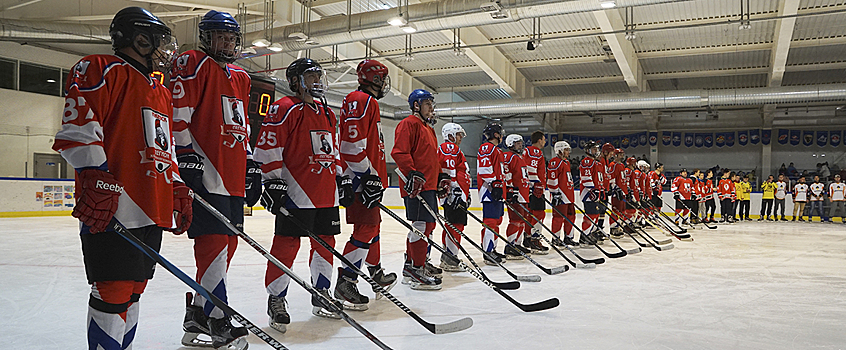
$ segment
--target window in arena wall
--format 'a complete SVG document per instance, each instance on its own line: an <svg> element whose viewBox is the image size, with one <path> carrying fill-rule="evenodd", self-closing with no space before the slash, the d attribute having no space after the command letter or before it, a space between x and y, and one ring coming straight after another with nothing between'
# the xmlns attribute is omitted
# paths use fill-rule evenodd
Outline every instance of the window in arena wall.
<svg viewBox="0 0 846 350"><path fill-rule="evenodd" d="M61 96L65 96L65 89L67 78L69 74L69 70L63 69L61 71L61 84L59 87L61 95Z"/></svg>
<svg viewBox="0 0 846 350"><path fill-rule="evenodd" d="M61 69L22 62L20 64L20 91L24 91L49 95L60 96Z"/></svg>
<svg viewBox="0 0 846 350"><path fill-rule="evenodd" d="M16 69L17 61L1 58L0 59L0 88L9 89L16 89L17 74Z"/></svg>

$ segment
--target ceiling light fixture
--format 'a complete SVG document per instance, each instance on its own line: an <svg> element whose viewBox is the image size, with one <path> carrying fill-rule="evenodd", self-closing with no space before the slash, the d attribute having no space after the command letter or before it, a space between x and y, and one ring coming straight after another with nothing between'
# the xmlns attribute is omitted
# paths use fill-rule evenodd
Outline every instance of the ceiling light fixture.
<svg viewBox="0 0 846 350"><path fill-rule="evenodd" d="M252 42L252 45L256 47L267 47L271 45L271 44L268 40L264 39L257 39Z"/></svg>
<svg viewBox="0 0 846 350"><path fill-rule="evenodd" d="M47 79L46 82L49 83L54 83L57 81L53 79Z"/></svg>
<svg viewBox="0 0 846 350"><path fill-rule="evenodd" d="M615 1L602 1L600 4L600 6L604 9L609 9L614 8L617 6Z"/></svg>
<svg viewBox="0 0 846 350"><path fill-rule="evenodd" d="M280 44L275 43L267 47L268 50L275 52L279 52L283 51L283 49Z"/></svg>
<svg viewBox="0 0 846 350"><path fill-rule="evenodd" d="M410 23L400 27L404 33L415 33L417 30L416 26L414 24Z"/></svg>
<svg viewBox="0 0 846 350"><path fill-rule="evenodd" d="M393 26L399 27L404 26L408 23L406 19L404 17L400 16L396 16L389 19L388 19L387 23Z"/></svg>

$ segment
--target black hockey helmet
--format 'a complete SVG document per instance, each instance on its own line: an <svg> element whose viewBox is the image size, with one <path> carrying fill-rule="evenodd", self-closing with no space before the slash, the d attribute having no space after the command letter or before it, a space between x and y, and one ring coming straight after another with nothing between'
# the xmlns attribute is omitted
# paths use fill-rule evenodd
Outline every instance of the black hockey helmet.
<svg viewBox="0 0 846 350"><path fill-rule="evenodd" d="M679 174L684 173L688 173L688 170L686 168L682 168L679 172Z"/></svg>
<svg viewBox="0 0 846 350"><path fill-rule="evenodd" d="M128 7L119 11L112 20L109 31L114 52L129 46L141 56L146 58L151 69L158 68L163 71L169 70L171 62L177 53L178 47L175 40L171 34L171 29L153 14L141 7ZM146 55L142 55L134 44L137 35L142 35L152 48L151 52ZM153 67L152 59L156 61L157 67Z"/></svg>
<svg viewBox="0 0 846 350"><path fill-rule="evenodd" d="M664 165L660 162L656 162L654 166L655 169L657 169L663 166Z"/></svg>
<svg viewBox="0 0 846 350"><path fill-rule="evenodd" d="M586 153L592 157L598 157L599 155L600 147L601 147L598 143L593 140L590 140L585 144L584 149ZM597 150L594 154L593 150L595 149Z"/></svg>
<svg viewBox="0 0 846 350"><path fill-rule="evenodd" d="M326 84L323 83L323 79L325 79L325 75L320 64L316 61L309 58L300 58L290 63L286 71L286 77L289 83L289 87L295 94L299 92L299 87L303 88L305 92L309 93L313 97L321 98L324 96ZM316 72L320 75L321 79L319 82L310 87L305 86L303 75L307 72Z"/></svg>
<svg viewBox="0 0 846 350"><path fill-rule="evenodd" d="M504 131L502 125L496 122L493 122L489 124L483 129L482 134L485 138L487 140L494 138L494 134L500 134L500 138L502 138Z"/></svg>

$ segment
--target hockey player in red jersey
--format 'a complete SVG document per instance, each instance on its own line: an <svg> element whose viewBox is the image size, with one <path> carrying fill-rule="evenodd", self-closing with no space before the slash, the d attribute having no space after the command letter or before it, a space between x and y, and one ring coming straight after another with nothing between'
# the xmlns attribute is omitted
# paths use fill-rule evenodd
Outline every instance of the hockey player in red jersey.
<svg viewBox="0 0 846 350"><path fill-rule="evenodd" d="M477 183L478 191L483 210L483 221L485 225L497 231L495 233L486 228L482 227L482 247L501 264L506 255L496 252L496 240L504 213L504 184L503 153L498 146L503 141L504 131L501 125L497 123L490 123L483 130L482 135L486 141L480 145L477 155ZM485 263L492 265L496 264L485 255Z"/></svg>
<svg viewBox="0 0 846 350"><path fill-rule="evenodd" d="M641 192L643 195L643 199L641 203L640 203L643 208L641 211L642 214L640 218L641 219L640 223L643 227L646 225L645 218L649 217L651 213L648 209L654 207L653 197L654 197L653 193L650 189L651 187L649 178L650 168L649 163L644 160L638 161L638 165L641 171L641 176L640 180Z"/></svg>
<svg viewBox="0 0 846 350"><path fill-rule="evenodd" d="M294 220L299 221L331 246L336 242L334 236L340 233L339 198L346 198L352 190L352 184L348 177L342 176L341 163L338 151L336 116L332 110L317 100L324 98L325 76L318 62L308 58L294 60L287 68L286 75L291 90L296 92L296 96L284 97L272 104L263 122L255 153L255 160L261 164L264 189L261 198L261 205L276 216L271 254L287 266L291 267L299 249L301 237L308 235ZM273 264L268 263L265 278L266 289L269 295L267 312L270 317L270 326L284 333L291 319L285 307L290 277ZM309 265L314 288L328 300L333 300L328 291L331 284L333 257L329 251L310 239ZM312 312L316 317L341 318L322 307L316 296L312 296Z"/></svg>
<svg viewBox="0 0 846 350"><path fill-rule="evenodd" d="M623 164L625 160L625 155L623 149L616 149L612 152L611 161L608 166L610 170L609 176L611 205L617 213L623 214L626 210L626 199L628 192L628 187L624 173L625 167ZM609 219L611 234L619 236L622 235L621 223L617 219L616 215L612 215Z"/></svg>
<svg viewBox="0 0 846 350"><path fill-rule="evenodd" d="M545 210L546 206L544 194L546 187L546 161L543 155L542 149L546 143L546 138L542 131L534 131L530 138L532 144L526 147L523 153L523 158L526 165L527 172L531 187L528 206L533 216L526 217L532 225L526 225L523 240L523 246L529 249L534 253L544 255L549 253L549 248L543 245L540 238L540 232L542 228L542 222L545 217ZM534 219L539 219L541 223Z"/></svg>
<svg viewBox="0 0 846 350"><path fill-rule="evenodd" d="M675 220L678 225L680 217L683 223L688 220L689 210L688 208L693 195L693 185L686 169L681 169L678 176L672 181L671 188L675 202L675 210L676 216Z"/></svg>
<svg viewBox="0 0 846 350"><path fill-rule="evenodd" d="M589 141L584 148L587 156L582 160L580 165L581 191L581 199L584 204L585 216L582 221L582 230L587 234L593 234L600 228L595 228L593 222L597 222L604 211L606 199L606 193L604 188L606 171L605 166L600 157L600 145L593 141Z"/></svg>
<svg viewBox="0 0 846 350"><path fill-rule="evenodd" d="M469 170L465 156L459 147L466 134L462 126L455 123L447 123L441 128L444 141L438 148L438 156L441 169L441 173L446 173L450 178L449 190L446 197L444 197L441 203L444 210L444 217L459 230L463 231L467 223L467 214L465 210L470 202L469 196L470 180ZM459 252L458 244L460 244L461 235L447 225L449 232L443 230L442 235L443 244L448 251L456 257ZM458 261L448 255L441 254L440 266L444 271L457 272L463 271L458 265Z"/></svg>
<svg viewBox="0 0 846 350"><path fill-rule="evenodd" d="M629 196L627 196L627 208L626 213L630 223L637 223L639 218L638 213L638 208L641 204L643 196L641 185L642 181L641 180L643 175L639 168L637 160L633 157L626 158L627 172L627 188L629 192Z"/></svg>
<svg viewBox="0 0 846 350"><path fill-rule="evenodd" d="M517 134L511 134L506 137L505 144L508 150L504 155L505 183L507 189L506 194L506 200L510 205L509 212L509 223L506 229L506 238L518 249L525 254L531 253L531 250L520 245L519 246L520 236L525 230L526 224L521 217L528 218L528 203L530 194L531 184L528 178L528 172L525 161L522 156L523 152L523 137ZM519 260L523 259L522 255L509 245L505 249L506 258L512 260Z"/></svg>
<svg viewBox="0 0 846 350"><path fill-rule="evenodd" d="M649 179L649 183L651 187L652 199L652 206L660 210L663 206L663 201L661 196L663 192L663 186L667 184L668 181L664 175L664 165L659 162L655 164L655 168L648 173Z"/></svg>
<svg viewBox="0 0 846 350"><path fill-rule="evenodd" d="M160 250L163 229L180 235L190 226L192 219L192 195L179 176L173 144L171 92L150 75L154 70L167 74L177 46L168 27L149 11L138 7L129 7L121 10L114 16L110 28L114 55L91 55L83 57L70 71L65 88L65 102L61 129L56 135L53 147L76 171L76 203L72 215L80 220L83 259L87 280L91 286L86 323L89 349L132 349L139 316L139 299L154 271L155 262L107 226L113 219L125 226L132 234L156 251Z"/></svg>
<svg viewBox="0 0 846 350"><path fill-rule="evenodd" d="M245 71L232 64L239 56L241 44L240 25L230 14L211 10L199 21L200 50L191 50L182 54L175 60L173 73L170 79L173 93L174 135L180 171L187 185L200 195L238 227L243 227L243 210L245 195L249 206L257 202L261 192L259 167L252 159L249 142L249 122L246 117L244 103L249 100L250 78ZM207 210L197 203L194 212L197 218L188 230L188 237L194 240L194 256L197 268L196 280L223 301L227 301L226 273L237 246L238 237ZM183 325L185 333L181 342L187 346L208 345L197 337L201 334L212 337L215 344L228 343L239 337L233 347L245 349L247 330L243 327L234 327L223 311L201 296L195 295L187 307Z"/></svg>
<svg viewBox="0 0 846 350"><path fill-rule="evenodd" d="M601 211L597 223L600 229L604 228L606 212L611 209L607 207L609 205L611 192L611 185L613 173L613 158L615 150L614 146L608 142L601 145L599 161L603 165L602 183L601 187L605 195L605 196L600 202L601 206L600 207ZM599 230L595 230L593 236L596 241L599 242L606 239L605 235L599 233Z"/></svg>
<svg viewBox="0 0 846 350"><path fill-rule="evenodd" d="M552 213L552 229L554 236L552 243L557 246L563 247L567 245L575 247L579 246L578 241L578 231L573 228L576 219L575 204L574 183L570 169L569 157L571 150L570 144L565 141L557 141L554 146L555 157L550 160L547 171L547 185L550 191L552 198L551 202L555 209ZM564 236L562 240L560 231L563 225ZM558 213L566 215L566 219Z"/></svg>
<svg viewBox="0 0 846 350"><path fill-rule="evenodd" d="M360 87L346 96L341 109L340 140L340 152L344 174L350 177L355 192L346 207L346 222L353 225L353 232L343 251L345 257L360 269L366 264L372 278L387 290L391 289L397 281L397 275L393 273L385 274L381 266L380 242L380 227L381 217L378 205L381 201L385 186L383 179L387 179L384 139L382 134L379 104L377 100L382 98L390 88L390 81L387 67L376 60L367 60L360 61L356 70ZM357 276L350 267L342 264L333 296L344 302L345 307L356 310L366 310L369 298L360 294L356 285ZM377 293L377 298L382 295Z"/></svg>
<svg viewBox="0 0 846 350"><path fill-rule="evenodd" d="M434 96L426 90L417 89L410 94L408 100L412 114L401 121L395 129L395 143L391 154L399 169L404 175L407 181L400 181L400 191L406 207L406 217L416 229L430 237L435 227L435 219L419 200L423 199L431 209L437 211L436 190L445 193L449 188L449 176L440 172L437 153L438 145L433 126L436 122ZM427 257L429 243L410 230L407 237L406 259L403 271L403 283L410 285L411 289L428 290L440 290L442 270L430 264Z"/></svg>

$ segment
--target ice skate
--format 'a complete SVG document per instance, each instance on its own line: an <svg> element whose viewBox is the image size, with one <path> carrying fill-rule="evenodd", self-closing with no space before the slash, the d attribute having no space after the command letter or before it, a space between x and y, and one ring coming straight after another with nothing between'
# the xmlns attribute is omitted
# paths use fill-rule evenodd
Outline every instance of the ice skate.
<svg viewBox="0 0 846 350"><path fill-rule="evenodd" d="M287 303L285 297L280 297L269 295L268 298L268 302L267 313L269 317L269 325L274 329L280 332L285 333L287 329L287 325L290 324L290 317L287 311Z"/></svg>
<svg viewBox="0 0 846 350"><path fill-rule="evenodd" d="M212 342L212 347L219 350L246 350L249 345L246 338L248 332L245 327L236 327L231 324L231 317L225 317L223 318L208 318L208 326Z"/></svg>
<svg viewBox="0 0 846 350"><path fill-rule="evenodd" d="M340 315L337 314L325 308L316 295L312 295L311 302L313 307L311 312L316 316L334 319L341 319ZM326 299L332 303L341 310L343 307L342 303L336 300L329 294L328 289L322 289L317 291Z"/></svg>
<svg viewBox="0 0 846 350"><path fill-rule="evenodd" d="M440 268L431 264L430 260L427 259L424 266L429 275L436 277L441 278L443 273L443 269Z"/></svg>
<svg viewBox="0 0 846 350"><path fill-rule="evenodd" d="M525 258L520 254L521 250L517 250L522 247L515 245L507 245L504 250L505 251L506 259L509 260L521 260ZM513 247L517 247L516 249Z"/></svg>
<svg viewBox="0 0 846 350"><path fill-rule="evenodd" d="M549 247L544 246L539 238L532 237L524 239L523 246L528 249L530 249L532 253L540 255L544 255L549 254Z"/></svg>
<svg viewBox="0 0 846 350"><path fill-rule="evenodd" d="M186 346L193 347L212 347L212 343L209 334L207 319L201 307L193 305L193 294L189 291L186 295L186 312L183 324L183 329L185 333L181 339L181 343Z"/></svg>
<svg viewBox="0 0 846 350"><path fill-rule="evenodd" d="M440 268L445 271L450 272L460 272L464 270L459 266L459 260L458 260L452 256L446 254L442 254L440 260Z"/></svg>
<svg viewBox="0 0 846 350"><path fill-rule="evenodd" d="M430 275L424 266L416 267L412 266L410 262L406 262L403 271L403 284L409 285L414 290L441 290L441 279L437 277Z"/></svg>
<svg viewBox="0 0 846 350"><path fill-rule="evenodd" d="M385 274L384 270L381 266L381 263L373 266L368 266L368 270L370 273L372 279L378 284L387 292L388 292L395 286L398 281L397 274L392 272ZM371 287L375 294L375 299L379 300L384 296L380 293L376 292L375 288Z"/></svg>
<svg viewBox="0 0 846 350"><path fill-rule="evenodd" d="M334 297L343 304L344 309L356 311L364 311L368 309L369 298L361 294L358 290L357 285L357 281L347 276L342 273L338 278L334 292Z"/></svg>

